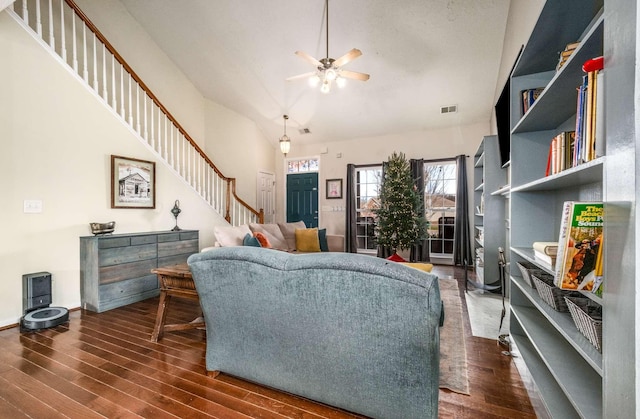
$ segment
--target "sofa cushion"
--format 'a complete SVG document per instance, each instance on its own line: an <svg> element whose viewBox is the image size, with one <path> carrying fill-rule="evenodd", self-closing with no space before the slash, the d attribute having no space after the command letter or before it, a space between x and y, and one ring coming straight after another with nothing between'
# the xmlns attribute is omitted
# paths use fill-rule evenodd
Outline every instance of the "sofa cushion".
<svg viewBox="0 0 640 419"><path fill-rule="evenodd" d="M311 228L307 229L295 229L296 250L299 252L321 252L317 228Z"/></svg>
<svg viewBox="0 0 640 419"><path fill-rule="evenodd" d="M260 232L254 232L253 235L258 241L263 248L272 248L272 246L266 235Z"/></svg>
<svg viewBox="0 0 640 419"><path fill-rule="evenodd" d="M214 234L217 242L223 247L242 246L244 237L248 234L252 233L247 225L241 225L239 226L220 226L214 227Z"/></svg>
<svg viewBox="0 0 640 419"><path fill-rule="evenodd" d="M299 222L287 223L278 223L278 227L279 227L286 241L288 246L287 250L293 251L296 250L296 246L295 231L297 229L305 229L306 227L304 221L297 221Z"/></svg>
<svg viewBox="0 0 640 419"><path fill-rule="evenodd" d="M243 241L243 245L246 246L261 247L261 245L257 238L252 235L251 233L247 233L244 238Z"/></svg>
<svg viewBox="0 0 640 419"><path fill-rule="evenodd" d="M323 252L328 252L329 250L326 229L318 229L318 234L320 249Z"/></svg>
<svg viewBox="0 0 640 419"><path fill-rule="evenodd" d="M277 224L265 224L249 223L249 229L254 233L262 233L268 240L272 248L279 250L289 250L288 244L281 230Z"/></svg>

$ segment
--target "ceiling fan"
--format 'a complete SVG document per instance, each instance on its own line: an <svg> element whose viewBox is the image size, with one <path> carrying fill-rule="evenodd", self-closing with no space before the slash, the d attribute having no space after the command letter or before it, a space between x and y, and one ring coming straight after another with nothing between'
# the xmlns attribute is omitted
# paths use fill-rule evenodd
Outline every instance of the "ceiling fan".
<svg viewBox="0 0 640 419"><path fill-rule="evenodd" d="M363 54L359 49L354 48L339 58L335 59L329 57L329 17L328 0L326 0L326 57L319 60L302 51L296 51L295 54L314 65L316 69L315 71L293 76L286 79L288 81L298 80L308 78L310 83L314 86L321 84L320 90L324 93L329 93L334 81L338 87L343 87L347 78L357 80L366 81L370 78L369 74L345 70L342 67Z"/></svg>

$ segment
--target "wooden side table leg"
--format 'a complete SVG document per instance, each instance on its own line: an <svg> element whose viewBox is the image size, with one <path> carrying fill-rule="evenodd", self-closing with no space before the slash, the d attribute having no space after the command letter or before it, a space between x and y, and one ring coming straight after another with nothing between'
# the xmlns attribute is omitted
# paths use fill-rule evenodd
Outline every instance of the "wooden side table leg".
<svg viewBox="0 0 640 419"><path fill-rule="evenodd" d="M151 338L151 342L156 342L163 337L164 327L166 316L166 310L168 303L170 299L170 295L168 295L166 290L161 290L156 320L153 332Z"/></svg>

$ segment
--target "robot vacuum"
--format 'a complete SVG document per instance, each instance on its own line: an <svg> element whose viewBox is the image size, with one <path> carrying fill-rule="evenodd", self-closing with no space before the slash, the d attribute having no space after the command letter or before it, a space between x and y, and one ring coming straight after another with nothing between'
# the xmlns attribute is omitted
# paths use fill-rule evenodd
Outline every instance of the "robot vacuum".
<svg viewBox="0 0 640 419"><path fill-rule="evenodd" d="M20 331L32 331L54 327L60 325L69 321L69 313L68 309L61 307L49 307L52 300L51 286L52 278L50 272L39 272L23 275L23 305L24 315L20 320Z"/></svg>
<svg viewBox="0 0 640 419"><path fill-rule="evenodd" d="M68 309L61 307L46 307L30 311L22 317L20 323L21 330L39 330L54 327L62 324L68 322L69 318L69 314Z"/></svg>

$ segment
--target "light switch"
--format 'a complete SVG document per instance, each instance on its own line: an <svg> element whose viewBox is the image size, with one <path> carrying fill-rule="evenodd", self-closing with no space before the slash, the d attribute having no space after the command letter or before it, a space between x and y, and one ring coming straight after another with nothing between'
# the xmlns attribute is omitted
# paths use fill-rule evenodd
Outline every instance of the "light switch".
<svg viewBox="0 0 640 419"><path fill-rule="evenodd" d="M24 213L42 213L43 207L43 205L42 200L24 200Z"/></svg>

